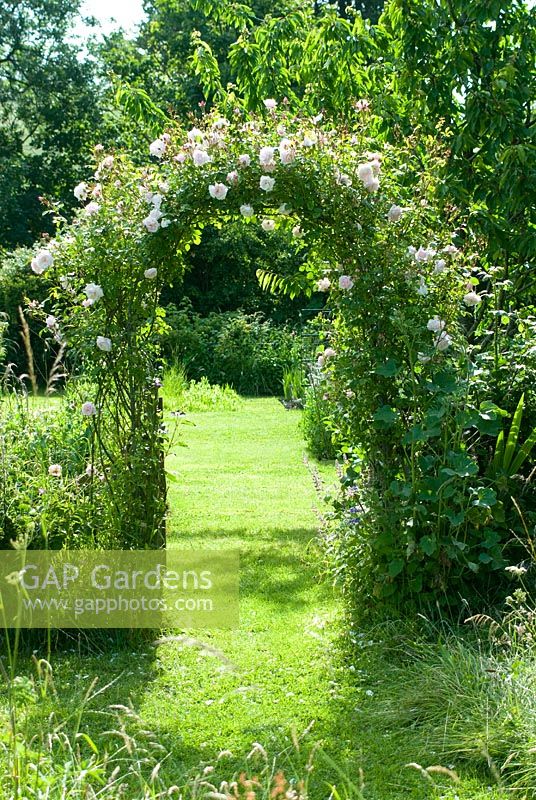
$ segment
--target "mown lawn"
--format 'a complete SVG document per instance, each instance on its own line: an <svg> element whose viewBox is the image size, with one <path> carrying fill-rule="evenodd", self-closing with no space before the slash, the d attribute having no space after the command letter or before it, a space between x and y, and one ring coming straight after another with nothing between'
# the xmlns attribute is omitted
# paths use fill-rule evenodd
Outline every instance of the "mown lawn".
<svg viewBox="0 0 536 800"><path fill-rule="evenodd" d="M174 479L170 486L169 546L173 548L239 548L241 555L240 628L232 631L194 631L193 636L222 654L171 641L155 647L149 642L119 646L111 641L83 654L74 646L52 655L56 691L29 711L29 729L45 726L49 713L69 726L91 680L98 675L100 686L116 681L89 704L82 724L100 749L111 725L107 708L114 703L130 704L140 717L132 722L135 729L149 729L170 754L160 769L170 783L183 784L185 774L195 773L199 766L217 764L211 779L228 778L243 765L254 742L260 743L288 776L303 776L310 748L317 742L355 784L363 769L366 797L371 800L453 798L477 800L501 796L469 777L454 785L449 778L436 776L437 790L407 763L435 764L437 758L413 732L386 726L376 711L389 663L380 632L354 631L355 651L351 658L342 646L342 604L324 573L321 555L316 544L317 520L314 509L319 501L303 458L304 448L299 428L299 412L285 410L275 399L245 400L237 411L188 414L188 424L180 424L180 443L168 457L168 469ZM312 775L311 800L328 800L330 783L342 783L335 767L319 754ZM336 478L333 465L320 465L320 473L328 483ZM292 742L293 730L301 742L299 754ZM31 664L21 661L21 669L31 672ZM217 762L219 752L229 752Z"/></svg>

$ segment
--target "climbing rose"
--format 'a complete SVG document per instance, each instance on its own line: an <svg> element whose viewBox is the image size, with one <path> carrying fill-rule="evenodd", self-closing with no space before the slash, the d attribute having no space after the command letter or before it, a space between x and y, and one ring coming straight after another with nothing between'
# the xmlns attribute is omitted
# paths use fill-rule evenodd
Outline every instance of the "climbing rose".
<svg viewBox="0 0 536 800"><path fill-rule="evenodd" d="M474 291L470 291L464 296L463 300L466 305L470 307L478 305L482 301L482 297Z"/></svg>
<svg viewBox="0 0 536 800"><path fill-rule="evenodd" d="M109 338L101 336L96 337L96 344L99 349L105 352L110 352L112 348L112 342Z"/></svg>
<svg viewBox="0 0 536 800"><path fill-rule="evenodd" d="M225 184L221 183L218 183L209 185L209 192L210 196L214 199L223 200L226 198L228 192L228 188Z"/></svg>
<svg viewBox="0 0 536 800"><path fill-rule="evenodd" d="M324 277L317 282L317 290L322 292L326 292L330 289L331 283L329 279L330 278Z"/></svg>
<svg viewBox="0 0 536 800"><path fill-rule="evenodd" d="M324 358L325 359L332 358L336 356L336 351L332 348L329 347L325 349L323 354Z"/></svg>
<svg viewBox="0 0 536 800"><path fill-rule="evenodd" d="M102 162L101 167L106 168L110 168L113 166L114 162L114 156L112 155L107 155Z"/></svg>
<svg viewBox="0 0 536 800"><path fill-rule="evenodd" d="M435 337L435 345L439 351L444 351L449 347L452 342L452 337L444 331L442 331Z"/></svg>
<svg viewBox="0 0 536 800"><path fill-rule="evenodd" d="M86 182L81 182L74 188L73 193L77 200L84 202L87 198L87 190L88 188Z"/></svg>
<svg viewBox="0 0 536 800"><path fill-rule="evenodd" d="M443 259L439 259L435 261L434 267L433 274L441 274L444 270L446 266L446 261Z"/></svg>
<svg viewBox="0 0 536 800"><path fill-rule="evenodd" d="M143 224L146 228L148 232L154 233L158 230L160 226L157 218L151 214L143 220Z"/></svg>
<svg viewBox="0 0 536 800"><path fill-rule="evenodd" d="M427 285L423 276L420 276L420 278L419 285L417 289L417 293L421 296L427 296L429 291Z"/></svg>
<svg viewBox="0 0 536 800"><path fill-rule="evenodd" d="M378 191L379 189L379 181L377 178L373 178L369 183L365 184L365 187L369 192L374 193Z"/></svg>
<svg viewBox="0 0 536 800"><path fill-rule="evenodd" d="M436 333L445 329L446 323L437 316L429 320L428 319L427 328L428 330Z"/></svg>
<svg viewBox="0 0 536 800"><path fill-rule="evenodd" d="M311 133L304 136L304 138L302 142L303 146L307 147L311 147L317 144L318 140L318 138L316 134L315 133Z"/></svg>
<svg viewBox="0 0 536 800"><path fill-rule="evenodd" d="M238 181L238 171L234 170L228 173L226 178L228 182L232 184L236 184Z"/></svg>
<svg viewBox="0 0 536 800"><path fill-rule="evenodd" d="M259 153L259 162L261 166L266 167L271 167L275 166L274 157L275 148L266 146L262 147Z"/></svg>
<svg viewBox="0 0 536 800"><path fill-rule="evenodd" d="M174 161L181 164L185 162L186 160L186 153L182 152L179 152L178 154L174 156Z"/></svg>
<svg viewBox="0 0 536 800"><path fill-rule="evenodd" d="M104 293L100 285L93 283L88 283L83 290L87 297L87 298L92 304L102 298Z"/></svg>
<svg viewBox="0 0 536 800"><path fill-rule="evenodd" d="M48 315L45 320L47 328L51 329L55 327L57 322L55 316L51 315Z"/></svg>
<svg viewBox="0 0 536 800"><path fill-rule="evenodd" d="M303 232L300 226L301 225L297 225L292 228L292 234L294 238L302 238L303 236Z"/></svg>
<svg viewBox="0 0 536 800"><path fill-rule="evenodd" d="M451 255L458 253L458 248L452 244L447 246L443 249L443 253L444 252Z"/></svg>
<svg viewBox="0 0 536 800"><path fill-rule="evenodd" d="M52 255L47 249L42 249L37 252L31 263L31 267L34 273L41 274L52 265L54 260Z"/></svg>
<svg viewBox="0 0 536 800"><path fill-rule="evenodd" d="M263 99L263 103L267 110L275 110L276 106L277 108L277 103L275 99L269 98L264 100Z"/></svg>
<svg viewBox="0 0 536 800"><path fill-rule="evenodd" d="M240 206L240 212L244 217L248 218L253 216L254 212L254 210L252 206L248 204L244 204Z"/></svg>
<svg viewBox="0 0 536 800"><path fill-rule="evenodd" d="M192 154L193 161L196 166L203 166L211 161L211 158L207 152L199 148L195 148Z"/></svg>
<svg viewBox="0 0 536 800"><path fill-rule="evenodd" d="M150 144L149 149L151 155L157 158L162 158L165 152L166 148L166 143L163 139L159 138L154 141Z"/></svg>
<svg viewBox="0 0 536 800"><path fill-rule="evenodd" d="M414 254L416 261L421 262L427 262L433 258L436 254L436 251L430 248L425 248L421 246Z"/></svg>
<svg viewBox="0 0 536 800"><path fill-rule="evenodd" d="M203 132L199 129L195 127L189 131L187 135L187 137L190 142L201 141L202 141L203 137Z"/></svg>
<svg viewBox="0 0 536 800"><path fill-rule="evenodd" d="M90 401L83 403L81 410L82 416L94 416L97 412L96 406L91 402Z"/></svg>
<svg viewBox="0 0 536 800"><path fill-rule="evenodd" d="M261 225L264 231L268 232L272 232L275 228L275 221L271 219L263 219Z"/></svg>
<svg viewBox="0 0 536 800"><path fill-rule="evenodd" d="M241 167L246 167L250 166L251 162L251 157L247 154L243 154L238 157L238 162Z"/></svg>
<svg viewBox="0 0 536 800"><path fill-rule="evenodd" d="M149 280L153 280L156 278L157 274L157 269L155 268L148 268L144 273L144 277Z"/></svg>
<svg viewBox="0 0 536 800"><path fill-rule="evenodd" d="M374 175L372 167L370 163L359 164L357 172L359 178L365 186L374 179Z"/></svg>
<svg viewBox="0 0 536 800"><path fill-rule="evenodd" d="M403 208L397 205L393 204L389 209L387 217L389 222L395 222L399 221L402 216L403 212Z"/></svg>
<svg viewBox="0 0 536 800"><path fill-rule="evenodd" d="M171 220L167 219L162 219L160 224L162 228L166 228L171 224Z"/></svg>
<svg viewBox="0 0 536 800"><path fill-rule="evenodd" d="M339 279L338 285L341 290L349 290L353 287L354 283L351 277L346 275L342 275Z"/></svg>
<svg viewBox="0 0 536 800"><path fill-rule="evenodd" d="M90 202L85 206L84 211L86 215L92 215L96 214L99 210L100 209L100 205L98 203L94 202Z"/></svg>
<svg viewBox="0 0 536 800"><path fill-rule="evenodd" d="M61 465L57 464L53 464L49 466L48 471L49 475L55 477L61 477L62 475L62 469Z"/></svg>
<svg viewBox="0 0 536 800"><path fill-rule="evenodd" d="M260 188L264 191L269 192L273 190L275 183L275 179L265 175L260 177Z"/></svg>

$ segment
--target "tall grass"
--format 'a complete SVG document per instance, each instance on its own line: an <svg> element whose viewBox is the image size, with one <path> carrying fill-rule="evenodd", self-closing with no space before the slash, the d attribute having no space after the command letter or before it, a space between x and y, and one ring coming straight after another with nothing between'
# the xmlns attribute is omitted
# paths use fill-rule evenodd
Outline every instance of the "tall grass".
<svg viewBox="0 0 536 800"><path fill-rule="evenodd" d="M207 378L203 377L200 381L188 380L184 367L179 362L168 367L164 373L163 391L165 403L168 409L176 412L231 411L237 410L242 404L241 398L233 389L226 385L222 386L210 384Z"/></svg>

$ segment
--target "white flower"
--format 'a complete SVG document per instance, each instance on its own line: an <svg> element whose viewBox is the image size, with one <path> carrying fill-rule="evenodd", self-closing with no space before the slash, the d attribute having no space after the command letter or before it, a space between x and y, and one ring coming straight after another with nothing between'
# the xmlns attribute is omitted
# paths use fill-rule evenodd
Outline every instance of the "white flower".
<svg viewBox="0 0 536 800"><path fill-rule="evenodd" d="M275 110L276 106L277 108L277 103L275 99L269 98L264 100L263 99L263 103L267 110Z"/></svg>
<svg viewBox="0 0 536 800"><path fill-rule="evenodd" d="M88 283L83 290L86 295L88 300L93 304L103 297L104 293L100 285L93 283Z"/></svg>
<svg viewBox="0 0 536 800"><path fill-rule="evenodd" d="M349 290L353 287L354 283L351 277L346 275L342 275L339 279L338 283L340 290Z"/></svg>
<svg viewBox="0 0 536 800"><path fill-rule="evenodd" d="M420 246L418 250L414 254L416 262L428 262L436 255L436 251L430 248L425 248Z"/></svg>
<svg viewBox="0 0 536 800"><path fill-rule="evenodd" d="M101 183L96 183L91 193L92 197L97 199L102 197L102 187ZM115 186L121 186L120 182L116 182Z"/></svg>
<svg viewBox="0 0 536 800"><path fill-rule="evenodd" d="M463 301L467 306L472 307L478 305L482 301L482 297L474 291L471 291L464 295Z"/></svg>
<svg viewBox="0 0 536 800"><path fill-rule="evenodd" d="M433 274L441 274L445 269L446 265L446 261L443 259L439 259L435 261L434 266Z"/></svg>
<svg viewBox="0 0 536 800"><path fill-rule="evenodd" d="M357 170L358 178L366 185L373 181L375 176L372 167L370 163L365 163L359 165Z"/></svg>
<svg viewBox="0 0 536 800"><path fill-rule="evenodd" d="M190 142L203 141L203 132L198 128L194 127L188 132L187 137Z"/></svg>
<svg viewBox="0 0 536 800"><path fill-rule="evenodd" d="M160 224L162 228L166 228L171 224L171 220L167 219L162 219Z"/></svg>
<svg viewBox="0 0 536 800"><path fill-rule="evenodd" d="M374 193L378 191L379 190L379 186L380 184L378 179L374 177L371 181L365 184L365 187L369 192Z"/></svg>
<svg viewBox="0 0 536 800"><path fill-rule="evenodd" d="M408 255L412 257L415 256L415 255L417 251L415 247L413 246L408 246L407 251Z"/></svg>
<svg viewBox="0 0 536 800"><path fill-rule="evenodd" d="M213 127L218 130L221 130L230 126L230 121L223 117L219 117L221 118L216 119L214 123L213 122Z"/></svg>
<svg viewBox="0 0 536 800"><path fill-rule="evenodd" d="M229 184L236 184L238 181L238 171L234 170L228 173L226 178Z"/></svg>
<svg viewBox="0 0 536 800"><path fill-rule="evenodd" d="M323 356L325 360L336 356L336 352L333 348L329 347L324 350Z"/></svg>
<svg viewBox="0 0 536 800"><path fill-rule="evenodd" d="M143 220L143 224L149 233L154 233L158 230L160 226L157 218L153 215L152 211L151 214Z"/></svg>
<svg viewBox="0 0 536 800"><path fill-rule="evenodd" d="M193 161L196 166L203 166L211 161L211 157L209 155L206 151L199 148L195 148L192 154Z"/></svg>
<svg viewBox="0 0 536 800"><path fill-rule="evenodd" d="M337 184L348 187L352 186L352 181L350 177L345 173L340 172L337 168L334 172Z"/></svg>
<svg viewBox="0 0 536 800"><path fill-rule="evenodd" d="M244 217L248 218L253 216L254 212L254 210L252 206L248 204L244 204L240 206L240 212Z"/></svg>
<svg viewBox="0 0 536 800"><path fill-rule="evenodd" d="M101 350L105 352L110 352L112 348L112 342L109 338L101 336L97 336L96 341L96 346Z"/></svg>
<svg viewBox="0 0 536 800"><path fill-rule="evenodd" d="M148 193L147 200L148 198L148 202L152 203L155 208L160 209L163 199L163 195L159 193Z"/></svg>
<svg viewBox="0 0 536 800"><path fill-rule="evenodd" d="M527 568L523 566L507 566L504 570L514 577L520 578L527 573Z"/></svg>
<svg viewBox="0 0 536 800"><path fill-rule="evenodd" d="M108 156L104 158L101 164L102 169L103 168L110 168L113 166L114 162L114 156L112 155L108 155Z"/></svg>
<svg viewBox="0 0 536 800"><path fill-rule="evenodd" d="M100 206L97 202L90 202L85 206L84 211L86 215L90 216L95 214L99 212Z"/></svg>
<svg viewBox="0 0 536 800"><path fill-rule="evenodd" d="M238 158L238 162L241 168L242 167L246 167L250 166L251 162L251 157L247 154L241 154Z"/></svg>
<svg viewBox="0 0 536 800"><path fill-rule="evenodd" d="M452 245L447 245L444 249L443 247L443 252L444 252L450 255L454 255L458 252L458 248L455 246L451 244Z"/></svg>
<svg viewBox="0 0 536 800"><path fill-rule="evenodd" d="M62 475L62 469L61 465L57 464L51 464L48 469L48 473L50 476L57 477L61 477Z"/></svg>
<svg viewBox="0 0 536 800"><path fill-rule="evenodd" d="M260 186L261 190L268 192L272 191L274 187L275 183L275 179L274 179L269 176L263 175L260 179Z"/></svg>
<svg viewBox="0 0 536 800"><path fill-rule="evenodd" d="M275 151L275 147L264 146L266 147L262 147L259 153L259 162L261 166L266 167L271 167L275 166L274 155Z"/></svg>
<svg viewBox="0 0 536 800"><path fill-rule="evenodd" d="M419 285L417 289L417 293L421 296L423 296L423 297L428 295L428 287L423 276L420 276Z"/></svg>
<svg viewBox="0 0 536 800"><path fill-rule="evenodd" d="M426 354L420 352L417 354L417 358L420 363L424 364L428 363L431 359L431 357L426 355Z"/></svg>
<svg viewBox="0 0 536 800"><path fill-rule="evenodd" d="M331 285L329 278L325 277L324 277L317 282L317 290L321 292L326 292L330 289Z"/></svg>
<svg viewBox="0 0 536 800"><path fill-rule="evenodd" d="M449 334L442 330L435 338L435 344L436 348L440 351L445 351L449 347L452 342L452 338Z"/></svg>
<svg viewBox="0 0 536 800"><path fill-rule="evenodd" d="M47 328L52 329L56 326L57 321L54 315L48 315L45 320Z"/></svg>
<svg viewBox="0 0 536 800"><path fill-rule="evenodd" d="M87 192L88 188L86 182L81 182L74 188L73 193L76 199L82 202L87 199Z"/></svg>
<svg viewBox="0 0 536 800"><path fill-rule="evenodd" d="M184 163L186 161L186 157L187 157L185 152L180 152L174 156L174 161L180 164Z"/></svg>
<svg viewBox="0 0 536 800"><path fill-rule="evenodd" d="M395 222L399 221L402 216L403 212L403 208L397 205L393 204L388 211L387 218L389 222Z"/></svg>
<svg viewBox="0 0 536 800"><path fill-rule="evenodd" d="M150 268L144 271L144 277L148 280L153 280L156 278L157 274L157 269L155 268Z"/></svg>
<svg viewBox="0 0 536 800"><path fill-rule="evenodd" d="M31 268L35 274L41 274L52 265L54 260L52 254L48 251L50 250L42 249L37 252L35 256L31 262Z"/></svg>
<svg viewBox="0 0 536 800"><path fill-rule="evenodd" d="M289 206L285 203L284 203L279 206L278 210L280 214L285 215L286 215L290 214L291 210Z"/></svg>
<svg viewBox="0 0 536 800"><path fill-rule="evenodd" d="M213 199L222 200L226 198L228 192L228 188L225 184L221 183L217 183L209 185L209 194Z"/></svg>
<svg viewBox="0 0 536 800"><path fill-rule="evenodd" d="M317 144L318 140L318 137L316 133L310 133L306 135L305 135L303 140L302 141L303 146L307 147L311 147Z"/></svg>
<svg viewBox="0 0 536 800"><path fill-rule="evenodd" d="M295 160L296 154L295 148L292 142L288 139L284 138L281 142L279 146L279 152L281 163L286 165L291 164Z"/></svg>
<svg viewBox="0 0 536 800"><path fill-rule="evenodd" d="M436 316L428 320L427 325L427 330L432 332L437 333L444 330L447 324L437 316Z"/></svg>
<svg viewBox="0 0 536 800"><path fill-rule="evenodd" d="M162 158L165 152L166 148L166 142L160 138L155 140L151 143L149 147L149 151L151 155L157 158Z"/></svg>
<svg viewBox="0 0 536 800"><path fill-rule="evenodd" d="M300 225L298 224L292 228L292 234L294 238L302 238L303 236L304 235Z"/></svg>
<svg viewBox="0 0 536 800"><path fill-rule="evenodd" d="M268 232L272 232L275 228L275 221L271 219L263 219L261 225L264 231Z"/></svg>
<svg viewBox="0 0 536 800"><path fill-rule="evenodd" d="M91 416L96 415L97 411L96 406L91 402L90 401L83 403L81 410L82 416Z"/></svg>

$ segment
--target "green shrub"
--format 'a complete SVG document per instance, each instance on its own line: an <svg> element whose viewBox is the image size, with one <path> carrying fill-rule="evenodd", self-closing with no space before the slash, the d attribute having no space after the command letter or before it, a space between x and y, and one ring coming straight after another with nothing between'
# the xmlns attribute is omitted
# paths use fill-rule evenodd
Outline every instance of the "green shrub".
<svg viewBox="0 0 536 800"><path fill-rule="evenodd" d="M233 411L238 409L242 402L238 394L228 386L212 385L205 376L198 382L193 380L189 381L186 377L184 368L179 364L167 368L164 373L164 381L163 385L164 399L166 407L175 412L226 411Z"/></svg>
<svg viewBox="0 0 536 800"><path fill-rule="evenodd" d="M301 421L302 430L309 451L315 458L331 460L337 456L337 449L333 439L332 419L333 415L332 403L325 394L321 383L307 387L305 394L305 404Z"/></svg>
<svg viewBox="0 0 536 800"><path fill-rule="evenodd" d="M200 380L204 376L212 384L229 385L239 393L247 395L280 395L284 371L294 363L299 341L297 334L285 325L276 325L261 314L245 314L241 312L211 313L205 318L194 312L190 301L184 300L179 307L171 306L166 307L166 318L169 328L164 345L166 357L173 362L178 361L184 364L188 379Z"/></svg>

